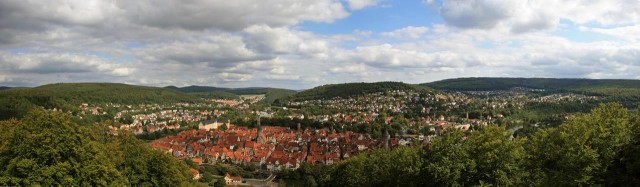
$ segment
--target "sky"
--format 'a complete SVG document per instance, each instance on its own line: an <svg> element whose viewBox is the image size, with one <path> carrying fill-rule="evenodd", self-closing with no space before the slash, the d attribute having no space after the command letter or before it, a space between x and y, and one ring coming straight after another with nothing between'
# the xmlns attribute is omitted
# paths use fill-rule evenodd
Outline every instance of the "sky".
<svg viewBox="0 0 640 187"><path fill-rule="evenodd" d="M304 89L326 84L354 82L400 81L408 83L422 83L457 77L537 77L615 79L640 79L640 0L231 0L55 0L0 0L0 86L36 86L45 84L67 82L110 82L154 86L183 86L196 85L226 87L275 87L295 89Z"/></svg>

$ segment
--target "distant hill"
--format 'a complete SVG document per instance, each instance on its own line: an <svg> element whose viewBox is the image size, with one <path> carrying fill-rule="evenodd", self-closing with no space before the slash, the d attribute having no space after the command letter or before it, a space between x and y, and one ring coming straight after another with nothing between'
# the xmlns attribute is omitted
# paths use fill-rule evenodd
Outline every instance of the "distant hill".
<svg viewBox="0 0 640 187"><path fill-rule="evenodd" d="M12 116L21 116L32 107L57 108L69 110L74 109L81 103L115 103L130 104L153 103L192 102L198 102L202 100L197 97L174 90L163 88L139 86L111 83L60 83L40 86L32 88L16 89L7 90L0 92L0 119L4 119Z"/></svg>
<svg viewBox="0 0 640 187"><path fill-rule="evenodd" d="M288 98L289 100L298 101L302 100L325 99L337 97L342 97L344 98L352 96L356 96L365 94L369 93L382 92L392 90L412 90L425 89L421 86L408 84L400 82L378 82L374 83L355 83L333 84L324 85L300 92Z"/></svg>
<svg viewBox="0 0 640 187"><path fill-rule="evenodd" d="M637 107L640 102L640 80L618 79L568 79L546 78L456 78L421 84L436 89L442 90L465 91L478 91L501 90L506 90L515 87L523 87L541 89L545 89L551 91L566 91L592 95L604 96L605 101L612 101L621 102L628 107Z"/></svg>
<svg viewBox="0 0 640 187"><path fill-rule="evenodd" d="M296 91L292 90L276 88L251 87L247 88L223 88L219 87L197 86L193 86L183 87L179 88L174 86L165 87L165 88L172 89L187 93L200 97L205 98L233 99L239 99L240 95L260 95L264 94L265 98L263 102L268 104L272 103L276 100L297 93Z"/></svg>
<svg viewBox="0 0 640 187"><path fill-rule="evenodd" d="M0 91L3 90L11 89L11 87L1 86L0 87Z"/></svg>
<svg viewBox="0 0 640 187"><path fill-rule="evenodd" d="M540 89L569 90L577 90L585 88L608 87L635 88L640 88L640 80L605 79L568 79L546 78L459 78L455 79L449 79L428 83L420 84L436 89L463 91L476 91L499 90L506 90L515 87L524 87Z"/></svg>

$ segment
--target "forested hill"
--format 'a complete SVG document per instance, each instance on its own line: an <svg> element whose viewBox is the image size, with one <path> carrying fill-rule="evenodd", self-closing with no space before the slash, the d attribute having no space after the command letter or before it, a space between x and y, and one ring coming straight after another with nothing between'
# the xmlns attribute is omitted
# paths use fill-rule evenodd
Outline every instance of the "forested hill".
<svg viewBox="0 0 640 187"><path fill-rule="evenodd" d="M10 87L0 86L0 91L3 90L7 90L12 88Z"/></svg>
<svg viewBox="0 0 640 187"><path fill-rule="evenodd" d="M337 97L341 97L345 98L347 97L361 95L369 93L382 92L392 90L418 90L423 88L421 86L413 85L408 84L400 82L377 82L375 83L355 83L333 84L324 85L300 92L288 98L289 100L293 100L298 101L302 100L325 99Z"/></svg>
<svg viewBox="0 0 640 187"><path fill-rule="evenodd" d="M458 78L456 79L449 79L428 83L421 84L437 89L463 91L477 91L500 90L506 90L515 87L523 87L541 89L564 90L583 90L589 88L619 87L622 88L633 88L640 89L640 80L601 79L568 79L546 78Z"/></svg>
<svg viewBox="0 0 640 187"><path fill-rule="evenodd" d="M38 106L46 108L56 108L69 110L75 108L81 103L90 103L94 104L107 103L135 104L148 103L197 102L201 100L197 97L173 90L164 88L150 87L111 83L61 83L47 85L31 88L7 90L0 92L0 119L4 119L8 117L19 117L23 115L32 108Z"/></svg>
<svg viewBox="0 0 640 187"><path fill-rule="evenodd" d="M216 87L200 86L196 86L180 87L170 86L165 88L167 88L176 90L200 97L207 98L232 99L238 99L240 95L260 95L264 94L265 96L264 102L269 103L273 103L277 99L283 98L294 94L298 92L292 90L276 88L257 87L241 88L226 88Z"/></svg>

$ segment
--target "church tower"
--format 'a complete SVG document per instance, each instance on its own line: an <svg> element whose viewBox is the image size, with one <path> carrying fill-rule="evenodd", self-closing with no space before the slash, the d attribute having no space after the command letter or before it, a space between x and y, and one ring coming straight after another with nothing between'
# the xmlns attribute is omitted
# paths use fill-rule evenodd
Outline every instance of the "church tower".
<svg viewBox="0 0 640 187"><path fill-rule="evenodd" d="M260 123L260 119L261 117L259 113L257 116L257 133L256 142L259 143L264 143L264 141L262 137L262 128Z"/></svg>

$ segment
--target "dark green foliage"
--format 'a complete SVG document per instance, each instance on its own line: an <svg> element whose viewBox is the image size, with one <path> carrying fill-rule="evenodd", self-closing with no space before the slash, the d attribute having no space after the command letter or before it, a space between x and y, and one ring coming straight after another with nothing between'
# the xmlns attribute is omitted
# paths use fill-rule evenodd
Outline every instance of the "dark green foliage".
<svg viewBox="0 0 640 187"><path fill-rule="evenodd" d="M13 89L0 92L0 119L7 119L10 117L21 117L32 108L37 107L42 107L47 109L51 109L55 108L67 110L74 110L82 103L103 104L107 103L130 104L157 103L194 102L202 101L196 97L173 90L162 88L149 87L110 83L65 83L63 84L53 84L25 89Z"/></svg>
<svg viewBox="0 0 640 187"><path fill-rule="evenodd" d="M537 131L532 137L528 149L533 176L535 181L544 186L549 185L572 186L601 184L604 180L603 176L613 160L617 157L618 152L631 143L632 137L630 115L628 111L618 104L608 104L594 109L591 114L578 117L556 128L551 128Z"/></svg>
<svg viewBox="0 0 640 187"><path fill-rule="evenodd" d="M0 91L5 90L11 89L11 87L1 86L0 87Z"/></svg>
<svg viewBox="0 0 640 187"><path fill-rule="evenodd" d="M224 187L226 186L226 182L222 179L219 179L215 182L214 187Z"/></svg>
<svg viewBox="0 0 640 187"><path fill-rule="evenodd" d="M0 165L4 166L0 172L0 186L145 186L188 186L193 185L188 167L167 154L153 149L148 145L132 136L125 133L118 136L110 136L106 134L106 126L96 124L90 127L80 126L72 122L70 117L65 114L38 110L32 110L21 120L0 121L0 141Z"/></svg>
<svg viewBox="0 0 640 187"><path fill-rule="evenodd" d="M107 143L109 147L109 154L112 162L130 184L134 186L183 186L191 183L191 175L188 171L189 167L167 154L157 150L153 150L150 146L135 138L133 135L125 133Z"/></svg>
<svg viewBox="0 0 640 187"><path fill-rule="evenodd" d="M541 89L563 90L570 88L610 87L631 88L640 88L640 80L591 79L567 79L545 78L458 78L456 79L449 79L423 84L436 89L440 89L462 91L478 91L501 90L507 90L516 87L523 87Z"/></svg>
<svg viewBox="0 0 640 187"><path fill-rule="evenodd" d="M400 82L379 82L375 83L356 83L334 84L324 85L300 92L287 99L297 101L307 100L324 99L330 99L336 97L340 97L345 98L353 96L364 95L362 94L381 92L393 90L417 90L422 88L412 85L407 84Z"/></svg>
<svg viewBox="0 0 640 187"><path fill-rule="evenodd" d="M510 140L510 133L501 127L493 126L489 126L479 131L473 132L470 137L464 138L463 133L457 130L448 131L444 138L435 140L427 151L427 160L423 172L427 177L427 184L434 184L438 186L472 186L486 184L490 184L500 186L519 186L524 184L524 178L527 174L522 163L525 157L523 145L524 139L518 139Z"/></svg>
<svg viewBox="0 0 640 187"><path fill-rule="evenodd" d="M419 186L421 178L420 171L424 163L423 150L419 147L403 147L390 150L377 149L371 152L362 154L342 162L333 167L329 174L325 179L324 185L329 186Z"/></svg>
<svg viewBox="0 0 640 187"><path fill-rule="evenodd" d="M114 166L104 162L108 158L100 145L83 137L78 127L70 122L69 118L57 113L47 113L39 111L33 111L24 119L13 126L0 153L0 165L5 166L0 175L0 185L19 186L30 186L34 185L51 186L96 186L125 185L124 179Z"/></svg>
<svg viewBox="0 0 640 187"><path fill-rule="evenodd" d="M270 88L265 94L265 98L263 101L263 103L272 104L276 102L276 100L281 100L286 98L296 93L295 91L283 89L278 89Z"/></svg>

